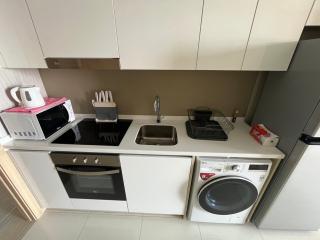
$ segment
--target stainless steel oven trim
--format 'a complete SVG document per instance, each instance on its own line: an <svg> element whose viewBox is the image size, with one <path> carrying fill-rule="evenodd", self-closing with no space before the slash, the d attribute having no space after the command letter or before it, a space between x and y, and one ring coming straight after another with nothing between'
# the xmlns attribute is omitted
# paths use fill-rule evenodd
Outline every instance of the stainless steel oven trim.
<svg viewBox="0 0 320 240"><path fill-rule="evenodd" d="M57 171L65 173L74 175L87 176L99 176L110 175L119 174L120 172L120 170L103 171L89 172L77 171L66 169L60 167L56 167L56 169Z"/></svg>

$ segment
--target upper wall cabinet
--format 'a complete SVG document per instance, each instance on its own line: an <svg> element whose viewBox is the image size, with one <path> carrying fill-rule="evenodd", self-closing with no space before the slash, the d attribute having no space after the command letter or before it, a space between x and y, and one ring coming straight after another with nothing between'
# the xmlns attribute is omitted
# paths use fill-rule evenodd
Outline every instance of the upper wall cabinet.
<svg viewBox="0 0 320 240"><path fill-rule="evenodd" d="M241 68L245 52L257 3L257 0L204 0L204 4L198 58L197 69L204 70L241 70Z"/></svg>
<svg viewBox="0 0 320 240"><path fill-rule="evenodd" d="M33 0L27 0L28 5L42 46L45 57L64 58L119 58L116 36L115 21L113 11L113 5L112 0Z"/></svg>
<svg viewBox="0 0 320 240"><path fill-rule="evenodd" d="M320 0L315 0L315 2L309 17L307 22L307 26L320 26Z"/></svg>
<svg viewBox="0 0 320 240"><path fill-rule="evenodd" d="M10 68L47 68L36 33L25 1L21 0L0 0L0 66Z"/></svg>
<svg viewBox="0 0 320 240"><path fill-rule="evenodd" d="M196 69L196 64L198 44L201 21L201 16L203 0L177 0L173 1L169 0L115 0L115 7L121 66L122 69Z"/></svg>
<svg viewBox="0 0 320 240"><path fill-rule="evenodd" d="M245 70L274 70L276 71L287 70L299 39L306 22L314 0L259 0L252 29L242 69Z"/></svg>

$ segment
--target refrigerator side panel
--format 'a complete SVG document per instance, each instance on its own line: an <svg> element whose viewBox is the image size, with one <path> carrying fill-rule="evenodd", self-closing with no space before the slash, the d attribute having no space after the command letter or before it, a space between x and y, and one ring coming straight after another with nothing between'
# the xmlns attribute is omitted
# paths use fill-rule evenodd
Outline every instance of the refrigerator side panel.
<svg viewBox="0 0 320 240"><path fill-rule="evenodd" d="M263 228L270 228L273 221L280 226L282 222L285 227L287 219L291 218L290 214L284 217L283 213L276 208L290 209L294 216L294 208L291 208L287 201L284 202L280 200L283 188L299 162L307 146L298 141L300 135L304 132L313 136L320 119L320 107L319 103L320 95L320 68L318 67L320 60L320 40L307 40L300 43L297 50L288 72L278 73L270 73L265 85L262 96L257 108L253 121L256 123L263 123L272 131L280 136L280 140L278 147L286 154L286 158L282 162L270 184L259 206L254 215L253 220L258 227Z"/></svg>
<svg viewBox="0 0 320 240"><path fill-rule="evenodd" d="M318 103L320 98L320 69L319 65L320 59L320 39L308 40L300 42L288 72L270 72L264 87L263 92L253 119L253 123L264 123L271 131L280 136L280 141L277 147L287 155L292 151L297 141Z"/></svg>
<svg viewBox="0 0 320 240"><path fill-rule="evenodd" d="M320 163L319 159L320 153L320 145L305 145L303 142L299 142L292 153L297 156L306 146L307 147L300 160L290 177L282 189L276 200L274 202L271 209L268 212L266 217L262 219L258 228L289 230L318 230L320 227L320 207L319 203L320 195L320 189L319 185L320 179L319 171L320 167Z"/></svg>
<svg viewBox="0 0 320 240"><path fill-rule="evenodd" d="M303 133L304 133L311 136L316 137L320 137L320 130L319 132L320 126L320 101L319 103L315 109L313 113L311 118L310 118L308 123L303 131Z"/></svg>

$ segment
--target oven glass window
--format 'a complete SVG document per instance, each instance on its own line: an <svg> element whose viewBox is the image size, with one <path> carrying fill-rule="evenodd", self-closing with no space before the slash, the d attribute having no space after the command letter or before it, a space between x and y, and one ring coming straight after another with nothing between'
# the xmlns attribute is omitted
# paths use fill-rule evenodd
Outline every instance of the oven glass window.
<svg viewBox="0 0 320 240"><path fill-rule="evenodd" d="M199 193L198 197L200 206L207 211L211 213L221 215L225 215L234 214L242 211L250 207L256 200L258 196L258 192L255 186L251 183L244 179L227 177L225 178L220 178L213 180L204 186Z"/></svg>
<svg viewBox="0 0 320 240"><path fill-rule="evenodd" d="M121 169L116 167L104 167L82 166L56 166L57 170L65 188L70 198L93 199L116 200L126 200L125 192L124 187L122 176Z"/></svg>
<svg viewBox="0 0 320 240"><path fill-rule="evenodd" d="M84 194L90 192L98 194L115 194L113 180L111 176L99 176L93 177L83 176L79 176L71 178L71 185L74 186L76 192Z"/></svg>

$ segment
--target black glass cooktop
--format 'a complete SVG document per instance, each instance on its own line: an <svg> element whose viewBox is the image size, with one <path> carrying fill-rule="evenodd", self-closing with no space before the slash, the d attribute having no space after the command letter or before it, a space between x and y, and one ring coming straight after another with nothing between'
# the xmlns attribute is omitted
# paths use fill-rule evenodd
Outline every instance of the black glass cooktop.
<svg viewBox="0 0 320 240"><path fill-rule="evenodd" d="M94 145L99 145L116 146L120 145L121 141L129 127L132 121L133 120L126 120L120 119L115 123L97 123L93 118L84 119L75 126L53 141L52 143L61 144L71 144Z"/></svg>

